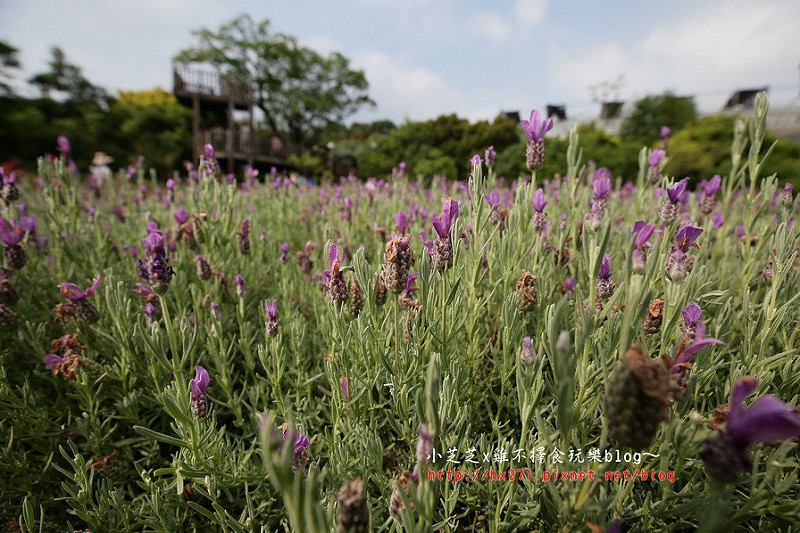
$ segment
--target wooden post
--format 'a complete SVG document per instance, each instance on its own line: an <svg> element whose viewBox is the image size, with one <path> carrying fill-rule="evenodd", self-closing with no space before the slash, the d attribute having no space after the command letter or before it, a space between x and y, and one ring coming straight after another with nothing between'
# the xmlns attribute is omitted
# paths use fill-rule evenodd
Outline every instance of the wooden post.
<svg viewBox="0 0 800 533"><path fill-rule="evenodd" d="M193 111L192 126L193 150L192 152L193 156L193 165L198 163L201 149L200 130L200 102L198 94L194 94L192 97L192 107Z"/></svg>
<svg viewBox="0 0 800 533"><path fill-rule="evenodd" d="M233 99L233 95L228 94L227 97L227 129L226 140L227 164L227 171L230 173L234 171L234 123L233 116L234 112Z"/></svg>

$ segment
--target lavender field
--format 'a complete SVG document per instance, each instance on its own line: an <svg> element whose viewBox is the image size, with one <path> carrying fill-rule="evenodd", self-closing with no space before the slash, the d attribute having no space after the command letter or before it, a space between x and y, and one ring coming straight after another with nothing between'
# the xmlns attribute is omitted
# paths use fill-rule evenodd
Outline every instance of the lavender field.
<svg viewBox="0 0 800 533"><path fill-rule="evenodd" d="M224 176L211 147L182 174L167 180L148 171L146 159L103 180L89 180L72 169L69 142L60 139L60 156L40 159L38 175L3 175L0 238L4 251L0 298L0 519L10 531L726 531L786 531L800 526L798 475L800 415L800 277L796 195L778 176L763 176L766 98L756 101L756 112L731 131L731 173L723 176L664 176L670 148L643 147L636 176L616 176L583 157L577 132L572 131L564 176L536 174L548 151L548 123L535 113L524 123L530 176L497 176L493 150L474 156L468 180L409 175L399 161L392 176L347 176L334 183L313 184L278 172Z"/></svg>

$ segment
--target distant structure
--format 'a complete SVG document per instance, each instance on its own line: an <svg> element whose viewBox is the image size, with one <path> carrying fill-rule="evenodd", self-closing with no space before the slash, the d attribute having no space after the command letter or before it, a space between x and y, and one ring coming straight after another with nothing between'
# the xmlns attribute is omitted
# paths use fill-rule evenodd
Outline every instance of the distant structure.
<svg viewBox="0 0 800 533"><path fill-rule="evenodd" d="M546 106L547 116L549 118L553 118L560 121L567 120L566 105L557 105L549 104Z"/></svg>
<svg viewBox="0 0 800 533"><path fill-rule="evenodd" d="M736 111L749 110L753 110L756 95L761 92L768 93L769 89L768 87L760 87L762 88L736 90L731 96L723 107L723 111L727 111L732 110Z"/></svg>
<svg viewBox="0 0 800 533"><path fill-rule="evenodd" d="M796 100L792 103L779 107L770 106L767 115L767 129L779 138L784 138L796 142L800 142L800 101ZM741 115L746 116L751 115L754 111L755 96L761 92L769 93L769 87L748 89L741 89L734 91L722 108L721 113L725 115Z"/></svg>
<svg viewBox="0 0 800 533"><path fill-rule="evenodd" d="M179 65L173 65L173 93L181 104L192 109L193 160L197 162L205 144L213 145L222 168L229 172L234 172L246 164L252 167L268 167L291 168L287 161L290 150L277 135L267 139L260 139L261 133L254 126L254 97L252 88L248 81L236 76L215 73Z"/></svg>
<svg viewBox="0 0 800 533"><path fill-rule="evenodd" d="M614 100L600 102L599 114L591 116L585 113L568 116L565 104L546 104L547 117L553 118L553 129L551 135L564 138L574 126L591 123L611 134L618 134L625 119L633 111L634 102ZM778 108L771 104L767 116L767 127L777 137L800 142L800 96ZM720 110L715 113L701 113L701 116L709 116L714 114L747 116L753 113L755 97L760 92L769 93L769 87L758 87L756 88L738 89L733 92ZM503 115L514 120L514 113L505 111Z"/></svg>

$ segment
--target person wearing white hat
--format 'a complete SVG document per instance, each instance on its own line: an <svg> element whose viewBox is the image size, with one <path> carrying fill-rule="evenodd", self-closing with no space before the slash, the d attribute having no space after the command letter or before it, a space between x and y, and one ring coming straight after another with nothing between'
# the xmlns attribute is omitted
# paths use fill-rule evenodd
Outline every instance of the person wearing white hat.
<svg viewBox="0 0 800 533"><path fill-rule="evenodd" d="M101 151L95 152L95 153L90 166L91 179L95 186L99 187L109 179L111 175L111 170L108 165L113 162L114 159Z"/></svg>

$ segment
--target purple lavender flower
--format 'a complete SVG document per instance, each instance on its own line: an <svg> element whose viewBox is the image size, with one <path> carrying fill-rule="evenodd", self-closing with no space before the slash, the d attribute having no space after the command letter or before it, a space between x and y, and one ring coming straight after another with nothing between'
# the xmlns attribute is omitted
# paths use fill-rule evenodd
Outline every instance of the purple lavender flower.
<svg viewBox="0 0 800 533"><path fill-rule="evenodd" d="M170 282L175 273L168 263L164 246L164 236L162 232L158 231L153 231L142 242L145 249L145 259L139 261L140 278L147 280L150 285L152 290L157 294L164 294L168 288Z"/></svg>
<svg viewBox="0 0 800 533"><path fill-rule="evenodd" d="M219 320L221 319L222 315L221 310L219 306L216 302L211 302L210 306L210 310L212 315L214 319Z"/></svg>
<svg viewBox="0 0 800 533"><path fill-rule="evenodd" d="M544 192L541 187L534 192L532 202L533 207L537 213L541 213L546 206L548 202L544 200Z"/></svg>
<svg viewBox="0 0 800 533"><path fill-rule="evenodd" d="M281 450L283 450L288 442L293 442L293 469L298 470L307 466L311 460L311 455L307 452L310 447L310 441L308 436L300 434L297 430L289 432L285 424L283 433Z"/></svg>
<svg viewBox="0 0 800 533"><path fill-rule="evenodd" d="M430 255L433 267L440 271L443 271L452 267L453 261L453 249L451 239L451 232L453 223L459 215L459 203L448 196L444 201L442 209L441 215L434 214L432 217L432 223L437 233L438 237L434 242L430 251Z"/></svg>
<svg viewBox="0 0 800 533"><path fill-rule="evenodd" d="M487 167L491 167L495 164L497 157L497 153L493 146L489 146L484 153L485 162Z"/></svg>
<svg viewBox="0 0 800 533"><path fill-rule="evenodd" d="M677 217L679 205L686 190L687 183L689 178L684 178L672 187L666 190L667 196L664 200L660 213L661 220L666 223L672 223Z"/></svg>
<svg viewBox="0 0 800 533"><path fill-rule="evenodd" d="M219 174L220 170L218 162L216 158L215 150L211 144L206 144L203 148L203 153L200 157L200 164L198 170L200 177L203 178L213 177Z"/></svg>
<svg viewBox="0 0 800 533"><path fill-rule="evenodd" d="M190 381L192 393L192 397L190 405L190 409L193 415L199 419L204 419L208 413L208 403L206 397L206 392L211 380L207 371L201 366L196 366L196 377Z"/></svg>
<svg viewBox="0 0 800 533"><path fill-rule="evenodd" d="M398 211L395 216L395 221L397 228L400 233L405 233L409 231L410 227L408 222L407 215L406 211Z"/></svg>
<svg viewBox="0 0 800 533"><path fill-rule="evenodd" d="M670 279L674 281L679 281L685 276L687 271L686 266L686 254L679 249L673 247L672 251L667 254L664 267L665 275Z"/></svg>
<svg viewBox="0 0 800 533"><path fill-rule="evenodd" d="M432 223L440 239L449 239L453 221L459 216L459 203L448 196L444 201L442 209L441 216L434 214L432 217Z"/></svg>
<svg viewBox="0 0 800 533"><path fill-rule="evenodd" d="M521 340L522 346L520 357L520 360L524 363L529 364L535 362L535 354L532 345L532 340L530 336L526 336Z"/></svg>
<svg viewBox="0 0 800 533"><path fill-rule="evenodd" d="M71 150L71 146L70 142L68 138L64 136L57 136L57 147L59 151L64 156L68 156Z"/></svg>
<svg viewBox="0 0 800 533"><path fill-rule="evenodd" d="M648 162L649 162L649 167L646 174L646 179L648 180L653 184L657 183L661 177L660 165L666 153L662 150L653 150L650 154Z"/></svg>
<svg viewBox="0 0 800 533"><path fill-rule="evenodd" d="M7 177L0 167L0 196L8 206L19 198L19 190L16 184L16 176L13 172Z"/></svg>
<svg viewBox="0 0 800 533"><path fill-rule="evenodd" d="M49 354L44 357L44 364L47 369L52 369L64 363L64 359L56 354Z"/></svg>
<svg viewBox="0 0 800 533"><path fill-rule="evenodd" d="M486 195L485 199L488 205L493 209L497 209L499 206L501 201L501 197L497 191L493 189Z"/></svg>
<svg viewBox="0 0 800 533"><path fill-rule="evenodd" d="M655 229L655 224L651 223L647 224L643 221L636 221L632 233L632 237L635 237L634 246L631 257L632 269L634 273L640 273L644 271L646 259L646 250L651 246L648 241Z"/></svg>
<svg viewBox="0 0 800 533"><path fill-rule="evenodd" d="M538 188L533 194L532 205L534 209L534 213L531 220L532 227L535 231L540 232L545 229L546 221L546 214L543 212L548 202L544 200L544 192L542 188Z"/></svg>
<svg viewBox="0 0 800 533"><path fill-rule="evenodd" d="M526 162L528 170L535 170L541 167L544 161L544 143L543 139L546 132L552 129L553 125L552 118L547 118L543 123L541 120L541 115L538 110L533 110L530 116L530 120L522 120L523 128L528 138L526 156Z"/></svg>
<svg viewBox="0 0 800 533"><path fill-rule="evenodd" d="M611 187L611 182L610 178L605 176L601 171L605 169L599 169L595 174L595 179L592 184L594 194L592 198L593 204L602 209L606 208ZM598 172L601 175L598 177Z"/></svg>
<svg viewBox="0 0 800 533"><path fill-rule="evenodd" d="M269 300L265 300L264 304L265 310L268 316L268 320L265 324L267 332L270 337L275 337L278 332L278 328L280 321L277 316L277 300L273 300L270 304Z"/></svg>
<svg viewBox="0 0 800 533"><path fill-rule="evenodd" d="M75 302L89 298L98 288L102 280L101 276L98 276L93 285L83 291L78 285L71 283L60 283L56 286L61 290L62 295L74 302Z"/></svg>
<svg viewBox="0 0 800 533"><path fill-rule="evenodd" d="M345 400L348 399L348 379L345 377L341 377L340 380L340 386L342 393L342 395Z"/></svg>
<svg viewBox="0 0 800 533"><path fill-rule="evenodd" d="M703 348L712 344L725 344L723 341L705 336L706 332L706 326L702 321L698 321L696 325L696 331L692 344L685 348L681 356L679 356L676 362L690 361L693 356Z"/></svg>
<svg viewBox="0 0 800 533"><path fill-rule="evenodd" d="M650 153L648 161L650 167L658 167L665 156L665 151L661 150L654 150Z"/></svg>
<svg viewBox="0 0 800 533"><path fill-rule="evenodd" d="M665 151L668 148L669 140L671 133L671 129L667 126L662 126L660 131L660 135L662 142L662 147Z"/></svg>
<svg viewBox="0 0 800 533"><path fill-rule="evenodd" d="M12 269L20 269L25 266L27 259L24 249L19 244L22 240L26 232L14 219L11 223L0 217L0 241L5 245L4 252L7 262Z"/></svg>
<svg viewBox="0 0 800 533"><path fill-rule="evenodd" d="M707 214L712 212L716 206L716 195L721 191L721 178L719 175L715 175L710 181L702 180L699 185L696 195L697 203L699 208L702 213Z"/></svg>
<svg viewBox="0 0 800 533"><path fill-rule="evenodd" d="M681 180L672 187L667 189L667 194L670 201L675 203L679 202L681 197L685 191L688 183L689 178L688 177Z"/></svg>
<svg viewBox="0 0 800 533"><path fill-rule="evenodd" d="M529 140L538 142L543 140L545 133L551 130L553 126L553 122L552 118L547 118L543 123L541 120L541 113L537 110L532 110L530 117L530 120L522 120L523 128Z"/></svg>
<svg viewBox="0 0 800 533"><path fill-rule="evenodd" d="M84 291L78 285L71 283L61 283L57 285L63 295L71 301L66 310L67 314L72 314L78 318L88 323L95 323L99 318L99 313L95 305L88 300L100 285L102 277L98 275L95 283Z"/></svg>
<svg viewBox="0 0 800 533"><path fill-rule="evenodd" d="M431 458L433 451L433 436L429 429L428 424L422 424L418 431L419 437L416 454L418 463L426 464L431 462Z"/></svg>
<svg viewBox="0 0 800 533"><path fill-rule="evenodd" d="M149 327L156 323L159 310L156 306L151 303L147 303L144 309L144 313L146 318L146 322Z"/></svg>
<svg viewBox="0 0 800 533"><path fill-rule="evenodd" d="M758 381L751 377L743 377L738 379L732 389L730 407L725 428L718 431L717 435L707 441L701 454L702 459L710 476L722 482L730 483L736 480L741 472L749 471L752 467L752 462L746 447L763 442L776 442L800 436L800 415L794 410L773 395L760 396L748 408L744 404L744 399L757 389Z"/></svg>
<svg viewBox="0 0 800 533"><path fill-rule="evenodd" d="M237 274L235 277L234 281L236 288L237 295L241 297L248 291L245 285L245 281L242 276Z"/></svg>
<svg viewBox="0 0 800 533"><path fill-rule="evenodd" d="M283 264L284 263L288 262L289 247L288 243L285 242L281 244L280 248L281 252L278 259L278 262Z"/></svg>
<svg viewBox="0 0 800 533"><path fill-rule="evenodd" d="M598 279L596 288L597 298L608 298L612 296L616 285L610 280L612 274L611 271L611 257L606 252L603 256L598 274Z"/></svg>
<svg viewBox="0 0 800 533"><path fill-rule="evenodd" d="M715 212L712 215L712 222L715 229L719 229L724 223L724 216L721 214L723 213Z"/></svg>
<svg viewBox="0 0 800 533"><path fill-rule="evenodd" d="M184 210L183 209L179 209L174 215L174 217L176 221L179 225L183 225L184 224L188 221L190 217L188 213Z"/></svg>
<svg viewBox="0 0 800 533"><path fill-rule="evenodd" d="M482 161L479 155L475 154L471 159L471 168L473 169L477 166L481 166Z"/></svg>
<svg viewBox="0 0 800 533"><path fill-rule="evenodd" d="M698 323L703 312L696 302L691 301L683 311L684 324L681 327L681 331L684 339L688 339L689 343L696 339Z"/></svg>
<svg viewBox="0 0 800 533"><path fill-rule="evenodd" d="M577 278L572 277L565 279L564 286L567 292L571 294L577 282Z"/></svg>
<svg viewBox="0 0 800 533"><path fill-rule="evenodd" d="M348 288L343 276L343 272L341 268L342 259L339 253L338 246L328 241L329 270L323 271L323 282L319 284L323 287L323 292L327 300L333 304L341 304L347 301L349 295Z"/></svg>
<svg viewBox="0 0 800 533"><path fill-rule="evenodd" d="M686 225L688 226L682 226L678 231L675 238L678 249L685 253L693 246L700 248L695 243L696 239L703 233L703 229Z"/></svg>

